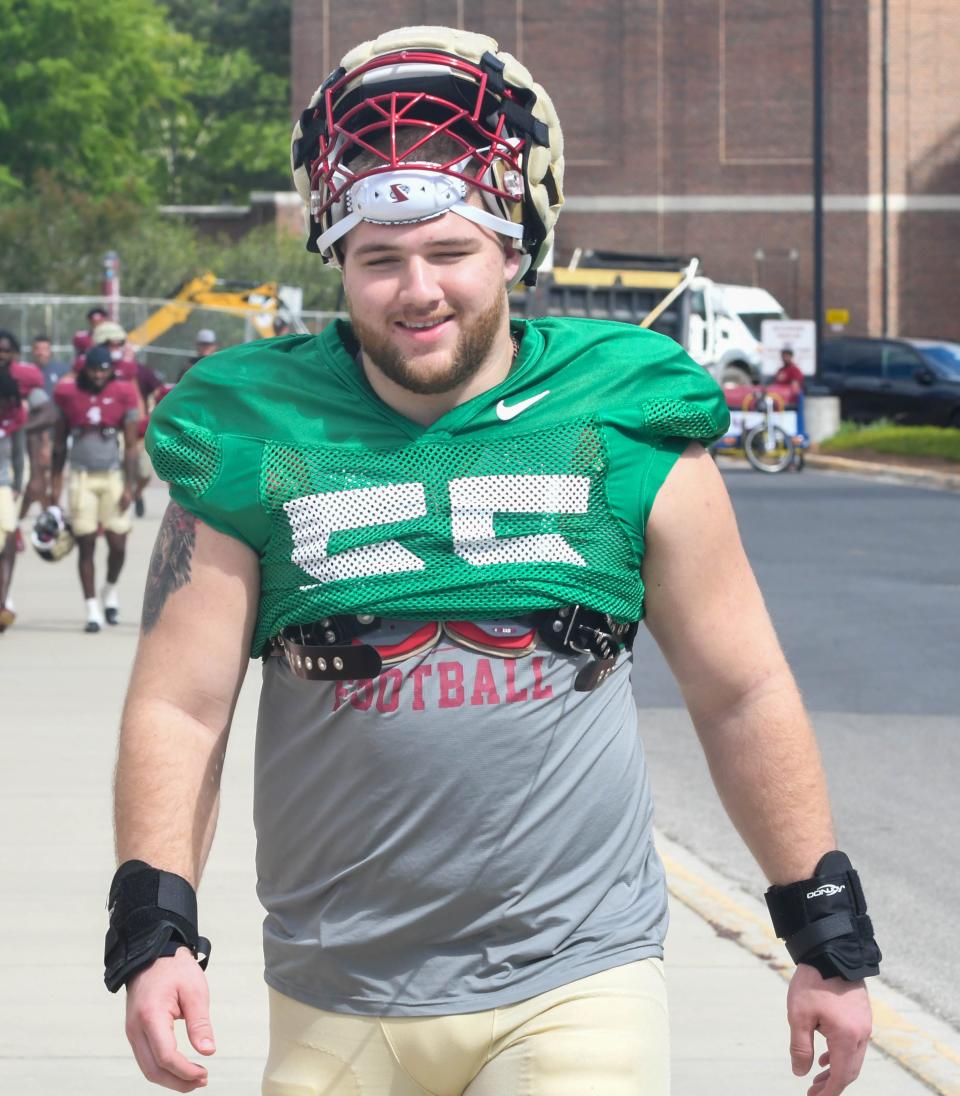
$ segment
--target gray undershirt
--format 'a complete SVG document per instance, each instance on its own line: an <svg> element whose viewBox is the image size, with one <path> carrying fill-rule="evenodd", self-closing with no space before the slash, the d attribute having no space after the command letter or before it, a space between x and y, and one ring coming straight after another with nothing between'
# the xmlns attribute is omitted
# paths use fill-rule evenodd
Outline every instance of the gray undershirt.
<svg viewBox="0 0 960 1096"><path fill-rule="evenodd" d="M120 446L121 430L113 428L102 429L74 429L71 434L70 463L72 469L94 472L114 470L121 468L121 451ZM135 409L125 415L125 421L136 421L139 416Z"/></svg>
<svg viewBox="0 0 960 1096"><path fill-rule="evenodd" d="M652 805L629 677L631 658L623 654L612 676L591 694L574 692L573 677L585 659L569 660L544 648L513 663L446 644L385 671L374 682L315 682L298 679L276 656L266 662L258 728L255 800L259 893L266 910L264 941L267 982L283 994L325 1010L370 1015L440 1015L484 1010L513 1003L608 968L661 953L668 918L664 874L652 842Z"/></svg>

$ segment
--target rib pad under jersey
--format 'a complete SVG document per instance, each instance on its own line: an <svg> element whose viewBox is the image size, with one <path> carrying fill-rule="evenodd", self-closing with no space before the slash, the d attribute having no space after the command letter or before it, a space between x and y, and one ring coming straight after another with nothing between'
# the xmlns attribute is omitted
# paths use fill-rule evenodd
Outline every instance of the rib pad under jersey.
<svg viewBox="0 0 960 1096"><path fill-rule="evenodd" d="M373 1015L426 1015L478 1011L513 1003L604 969L661 953L668 916L663 871L651 840L652 808L629 677L631 658L624 654L611 677L593 693L575 693L572 681L583 660L562 658L543 648L519 661L490 658L448 644L385 671L374 681L317 683L296 678L279 657L266 661L258 731L255 800L259 894L266 909L264 940L267 983L290 997L326 1010Z"/></svg>

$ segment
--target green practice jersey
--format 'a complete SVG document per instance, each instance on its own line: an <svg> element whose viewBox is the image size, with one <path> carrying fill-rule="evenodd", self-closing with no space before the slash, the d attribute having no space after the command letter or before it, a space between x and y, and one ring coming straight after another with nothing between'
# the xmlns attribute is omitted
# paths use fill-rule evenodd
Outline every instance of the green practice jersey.
<svg viewBox="0 0 960 1096"><path fill-rule="evenodd" d="M725 433L729 418L720 387L674 342L654 333L616 322L546 318L513 325L521 349L506 379L424 427L393 411L375 395L364 375L349 324L330 324L320 336L292 336L240 345L198 362L154 412L146 442L158 475L169 482L173 500L209 525L248 544L261 560L261 600L251 654L260 655L268 639L285 626L339 614L371 614L404 619L485 619L518 616L542 608L580 603L625 621L643 617L642 561L645 523L657 489L689 439L709 443Z"/></svg>

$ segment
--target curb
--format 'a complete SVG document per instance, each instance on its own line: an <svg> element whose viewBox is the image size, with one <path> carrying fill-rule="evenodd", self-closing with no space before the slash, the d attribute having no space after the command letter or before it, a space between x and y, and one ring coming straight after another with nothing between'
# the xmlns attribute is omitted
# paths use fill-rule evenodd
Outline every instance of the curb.
<svg viewBox="0 0 960 1096"><path fill-rule="evenodd" d="M711 925L718 936L732 941L751 952L789 982L794 967L782 944L774 935L765 906L751 895L741 891L687 850L657 831L656 844L665 868L670 894ZM869 985L874 1021L871 1043L915 1077L941 1096L960 1096L960 1033L879 978L872 978Z"/></svg>
<svg viewBox="0 0 960 1096"><path fill-rule="evenodd" d="M914 486L920 486L943 490L960 492L960 473L941 472L910 467L902 465L882 463L816 453L806 453L805 462L809 467L824 471L852 473L866 476L884 478L889 481Z"/></svg>

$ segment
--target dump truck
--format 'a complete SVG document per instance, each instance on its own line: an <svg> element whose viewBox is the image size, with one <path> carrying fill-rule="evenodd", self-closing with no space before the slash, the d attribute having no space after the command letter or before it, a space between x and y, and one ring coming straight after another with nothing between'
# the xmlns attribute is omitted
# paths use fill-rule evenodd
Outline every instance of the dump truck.
<svg viewBox="0 0 960 1096"><path fill-rule="evenodd" d="M724 385L745 384L762 380L760 334L762 320L787 318L782 305L763 288L716 282L700 273L700 263L697 257L659 256L593 250L576 251L568 266L543 270L535 287L518 287L510 293L511 315L524 318L539 316L576 316L620 321L646 327L672 338Z"/></svg>

